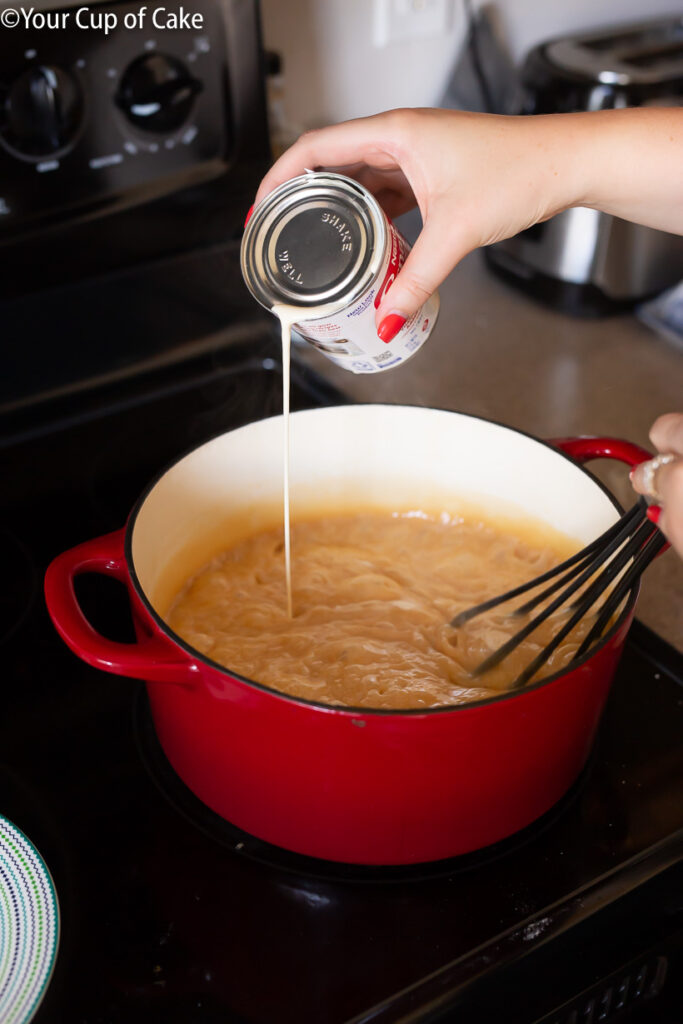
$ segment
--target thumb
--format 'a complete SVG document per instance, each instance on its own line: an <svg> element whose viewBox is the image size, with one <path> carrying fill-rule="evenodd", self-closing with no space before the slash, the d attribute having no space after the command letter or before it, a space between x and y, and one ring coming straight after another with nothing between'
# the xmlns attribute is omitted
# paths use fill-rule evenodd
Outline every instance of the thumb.
<svg viewBox="0 0 683 1024"><path fill-rule="evenodd" d="M377 333L383 341L390 341L410 317L424 304L468 250L462 245L448 220L432 217L427 219L417 240L395 280L383 297L376 314Z"/></svg>

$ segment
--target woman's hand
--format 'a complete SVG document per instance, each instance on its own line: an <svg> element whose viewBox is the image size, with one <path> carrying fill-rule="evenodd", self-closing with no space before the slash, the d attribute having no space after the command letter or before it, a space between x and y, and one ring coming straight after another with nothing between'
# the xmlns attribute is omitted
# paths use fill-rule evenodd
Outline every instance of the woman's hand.
<svg viewBox="0 0 683 1024"><path fill-rule="evenodd" d="M652 428L650 438L659 453L674 456L657 468L650 483L648 468L649 463L643 463L636 468L632 475L632 485L637 492L656 498L663 505L658 524L678 554L683 558L683 414L670 413L658 418Z"/></svg>
<svg viewBox="0 0 683 1024"><path fill-rule="evenodd" d="M334 169L357 179L374 193L391 218L418 205L424 226L401 272L384 297L375 317L379 329L390 313L408 319L431 294L464 255L475 248L508 237L571 206L587 205L671 231L683 230L683 111L672 109L645 109L524 117L495 116L433 109L397 110L306 133L273 165L257 192L256 203L277 186L310 168ZM402 324L394 318L391 334L386 323L382 339L388 341Z"/></svg>
<svg viewBox="0 0 683 1024"><path fill-rule="evenodd" d="M498 117L431 109L419 110L406 109L393 111L306 133L280 158L265 177L257 193L257 203L275 187L310 168L332 168L356 179L374 193L390 218L419 206L424 227L404 266L381 303L376 316L377 327L392 313L407 319L431 295L459 260L472 249L508 236L554 214L573 197L577 187L568 182L574 168L555 151L550 138L542 143L536 129L539 119ZM527 155L541 144L544 148L532 167Z"/></svg>

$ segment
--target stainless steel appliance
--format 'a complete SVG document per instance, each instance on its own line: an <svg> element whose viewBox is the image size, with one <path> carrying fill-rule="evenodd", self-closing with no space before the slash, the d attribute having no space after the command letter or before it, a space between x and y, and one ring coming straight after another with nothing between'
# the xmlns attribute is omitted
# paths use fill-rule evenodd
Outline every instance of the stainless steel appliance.
<svg viewBox="0 0 683 1024"><path fill-rule="evenodd" d="M570 313L589 315L612 312L665 289L683 277L683 237L641 226L580 206L564 212L486 249L488 264L506 278L533 295ZM683 103L683 21L681 17L552 40L531 50L521 71L525 97L522 112L530 114L643 106L679 105Z"/></svg>

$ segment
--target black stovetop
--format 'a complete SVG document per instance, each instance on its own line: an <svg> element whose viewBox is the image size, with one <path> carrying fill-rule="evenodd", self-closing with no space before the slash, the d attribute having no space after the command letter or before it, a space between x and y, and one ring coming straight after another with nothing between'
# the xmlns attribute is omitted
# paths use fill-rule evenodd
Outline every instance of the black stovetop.
<svg viewBox="0 0 683 1024"><path fill-rule="evenodd" d="M67 547L120 526L145 482L178 453L219 432L280 410L281 386L276 345L270 336L256 332L248 346L230 346L149 376L144 391L125 383L70 405L72 420L50 428L24 415L5 439L0 522L5 570L0 608L4 700L0 729L0 810L33 840L53 874L60 902L62 933L56 971L36 1021L76 1024L243 1022L247 1024L321 1024L432 1020L573 1024L601 1020L679 1021L683 903L683 669L681 657L641 626L634 627L616 679L592 759L571 793L540 822L496 847L452 861L408 870L359 869L313 861L273 849L218 820L190 794L165 762L149 722L142 684L97 673L73 656L55 635L42 602L42 575L49 560ZM95 625L118 639L133 639L121 585L85 577L79 594ZM292 408L344 400L321 381L295 364Z"/></svg>

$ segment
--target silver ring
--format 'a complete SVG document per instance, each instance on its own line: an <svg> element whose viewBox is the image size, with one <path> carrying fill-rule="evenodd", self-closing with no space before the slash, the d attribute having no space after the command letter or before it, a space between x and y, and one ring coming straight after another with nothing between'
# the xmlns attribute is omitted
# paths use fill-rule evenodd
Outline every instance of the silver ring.
<svg viewBox="0 0 683 1024"><path fill-rule="evenodd" d="M647 497L661 505L663 498L658 491L656 485L656 475L661 466L669 464L675 460L675 455L671 453L661 453L641 465L643 486Z"/></svg>

